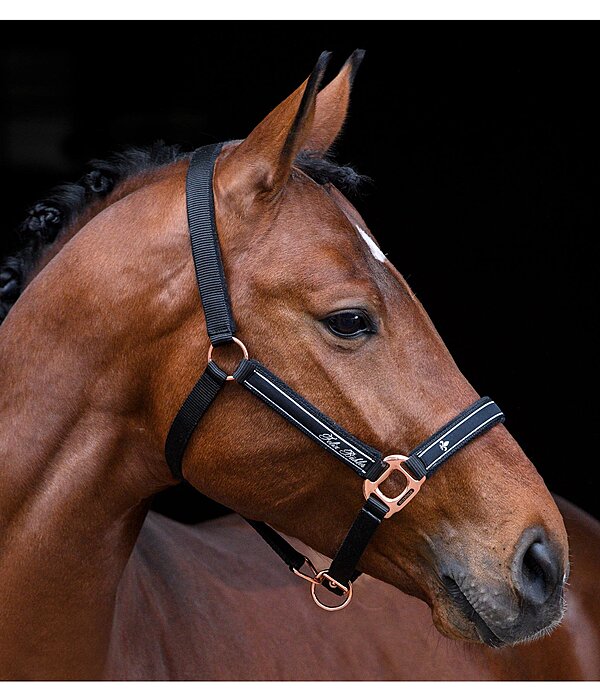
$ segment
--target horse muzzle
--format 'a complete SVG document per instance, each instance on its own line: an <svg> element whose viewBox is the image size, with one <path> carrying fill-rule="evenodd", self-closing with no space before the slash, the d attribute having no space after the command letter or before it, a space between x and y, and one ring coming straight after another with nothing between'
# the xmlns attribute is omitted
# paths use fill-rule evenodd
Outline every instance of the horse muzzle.
<svg viewBox="0 0 600 700"><path fill-rule="evenodd" d="M564 585L568 576L560 548L551 541L542 527L532 527L524 531L514 551L514 556L509 563L489 561L483 569L471 567L466 557L441 567L442 599L435 602L434 619L441 631L453 637L482 642L492 647L518 644L550 633L561 621L564 611ZM505 576L495 575L494 571L505 571Z"/></svg>

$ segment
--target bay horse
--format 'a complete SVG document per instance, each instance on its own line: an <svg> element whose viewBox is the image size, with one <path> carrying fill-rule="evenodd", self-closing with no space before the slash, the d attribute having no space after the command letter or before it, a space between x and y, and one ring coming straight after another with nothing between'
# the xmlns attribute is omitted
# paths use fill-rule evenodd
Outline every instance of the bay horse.
<svg viewBox="0 0 600 700"><path fill-rule="evenodd" d="M190 154L162 149L129 154L106 166L96 164L80 183L31 210L25 229L32 232L29 254L10 259L0 274L5 319L0 329L1 403L0 580L0 676L7 678L103 678L115 632L133 624L134 612L118 605L120 585L141 560L132 554L153 495L174 484L162 451L171 421L194 382L208 348L190 254L185 203L185 178ZM213 181L217 227L238 328L254 353L358 437L395 453L416 444L477 398L403 278L384 256L358 212L335 186L333 174L354 180L325 157L345 122L352 82L363 53L355 52L332 82L319 92L319 80L307 80L278 106L241 142L227 143L217 161ZM429 604L436 629L454 639L504 646L529 640L556 628L563 615L563 593L569 567L567 537L561 515L538 473L503 426L498 425L453 457L440 475L394 520L385 523L361 559L360 570ZM246 517L264 521L327 556L333 555L362 499L355 477L235 386L228 386L194 435L184 458L184 476L195 488ZM160 607L154 607L156 632L168 640L160 654L181 655L188 642ZM135 579L135 598L169 597L174 580L153 580L142 563ZM134 656L121 677L136 676ZM164 527L165 546L173 543L170 528ZM66 199L80 206L60 210ZM192 601L181 598L182 614Z"/></svg>

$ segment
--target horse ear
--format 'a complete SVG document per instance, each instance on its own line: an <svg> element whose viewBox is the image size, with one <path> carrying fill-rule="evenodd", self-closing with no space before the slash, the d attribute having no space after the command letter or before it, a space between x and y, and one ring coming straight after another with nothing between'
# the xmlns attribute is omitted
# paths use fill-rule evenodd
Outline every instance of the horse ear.
<svg viewBox="0 0 600 700"><path fill-rule="evenodd" d="M293 162L299 151L303 148L310 133L314 117L317 92L330 56L330 52L322 52L313 71L304 83L260 122L246 139L233 149L220 157L217 172L217 181L222 198L231 199L252 200L258 193L274 197L283 188L290 174Z"/></svg>
<svg viewBox="0 0 600 700"><path fill-rule="evenodd" d="M304 145L307 149L320 154L327 152L342 130L348 111L351 90L355 75L364 57L365 51L357 49L350 56L335 79L317 95L315 114L312 127L307 141Z"/></svg>

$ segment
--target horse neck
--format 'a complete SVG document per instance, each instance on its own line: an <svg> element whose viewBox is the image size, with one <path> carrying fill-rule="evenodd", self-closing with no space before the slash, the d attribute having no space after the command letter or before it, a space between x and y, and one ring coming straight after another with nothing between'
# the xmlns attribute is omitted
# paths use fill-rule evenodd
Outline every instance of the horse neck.
<svg viewBox="0 0 600 700"><path fill-rule="evenodd" d="M0 566L0 636L11 643L0 645L0 677L37 678L99 677L109 643L116 589L146 513L150 496L168 484L166 470L145 415L143 379L128 357L136 355L126 341L128 305L109 314L91 314L80 281L73 292L77 301L57 298L57 288L68 295L71 281L60 286L78 252L65 250L32 282L0 328ZM136 340L143 347L144 337Z"/></svg>

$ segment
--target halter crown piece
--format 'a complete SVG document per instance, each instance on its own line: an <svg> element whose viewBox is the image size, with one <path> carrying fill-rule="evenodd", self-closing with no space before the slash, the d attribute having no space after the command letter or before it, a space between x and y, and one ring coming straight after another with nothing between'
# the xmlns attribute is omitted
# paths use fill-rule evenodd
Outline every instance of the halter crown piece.
<svg viewBox="0 0 600 700"><path fill-rule="evenodd" d="M417 494L422 485L446 460L476 437L504 419L504 414L492 400L486 397L478 400L405 456L393 455L383 458L379 451L361 441L324 414L255 359L250 359L243 343L234 336L235 326L221 256L215 220L212 182L215 163L223 144L201 147L192 155L186 181L187 212L193 259L210 342L207 366L176 415L167 436L165 448L166 460L174 476L183 480L182 461L187 445L200 420L227 380L236 381L323 448L351 468L364 482L365 502L328 569L318 572L311 562L264 522L247 520L295 574L309 582L314 602L325 610L339 610L347 606L352 596L352 582L360 575L356 568L361 556L382 520L390 517L407 505ZM227 375L212 359L213 347L230 343L238 344L244 356L232 375ZM400 472L406 480L405 489L393 498L387 496L378 488L394 472ZM317 596L317 586L322 586L344 599L339 606L324 605Z"/></svg>

